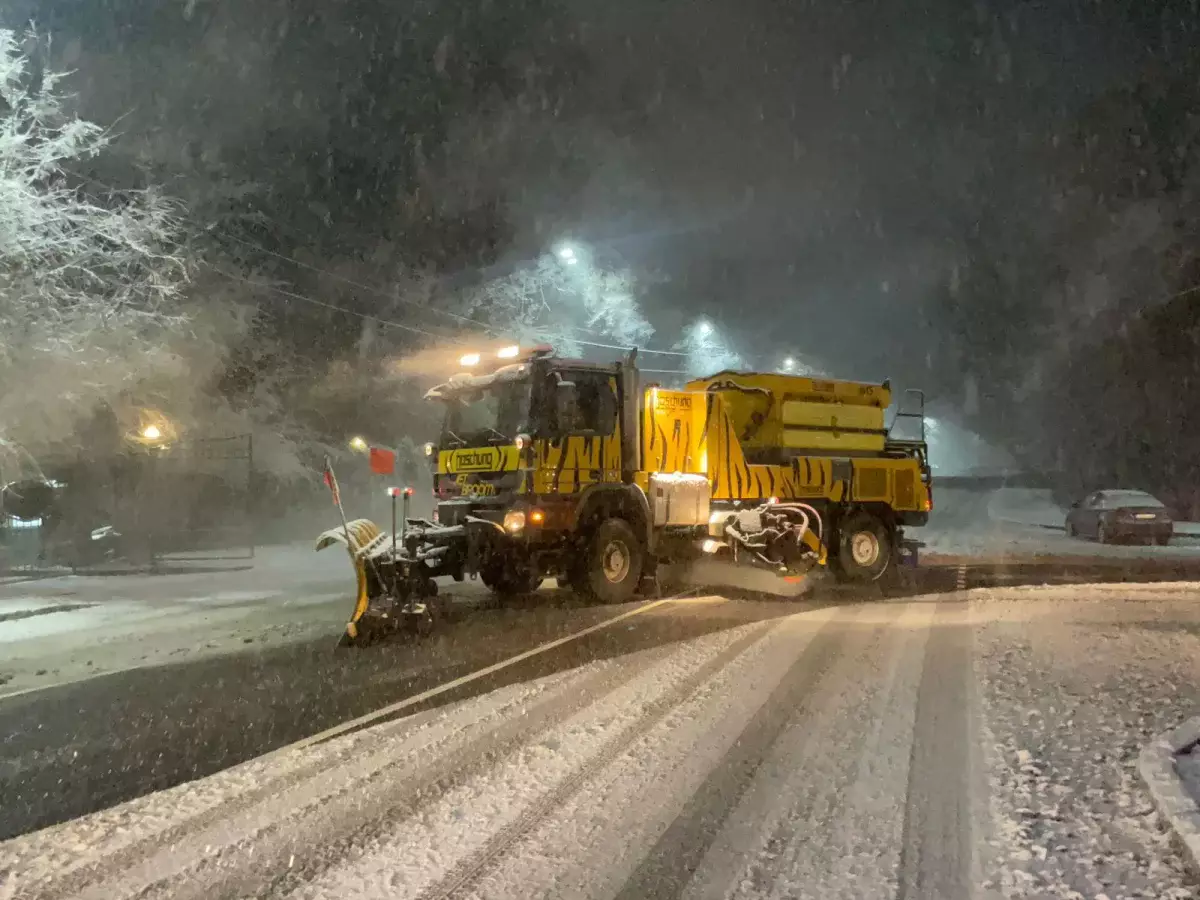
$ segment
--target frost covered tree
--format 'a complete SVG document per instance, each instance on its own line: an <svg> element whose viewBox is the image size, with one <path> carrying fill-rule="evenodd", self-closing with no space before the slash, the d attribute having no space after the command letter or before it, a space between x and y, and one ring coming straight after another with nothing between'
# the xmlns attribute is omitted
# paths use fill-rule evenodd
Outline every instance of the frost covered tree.
<svg viewBox="0 0 1200 900"><path fill-rule="evenodd" d="M687 374L693 376L707 375L726 369L748 368L748 361L735 350L721 330L707 320L703 319L687 327L681 340L672 349L685 353Z"/></svg>
<svg viewBox="0 0 1200 900"><path fill-rule="evenodd" d="M582 342L600 342L622 347L642 346L654 336L654 329L642 312L637 296L638 281L632 270L606 268L585 257L572 255L572 265L555 255L545 254L534 262L468 289L460 299L459 308L461 313L488 325L489 329L519 342L547 342L563 353L578 353Z"/></svg>
<svg viewBox="0 0 1200 900"><path fill-rule="evenodd" d="M78 418L176 357L161 338L187 328L178 303L188 273L182 252L179 211L170 200L150 189L110 192L102 197L81 188L73 168L105 150L111 135L102 127L68 113L61 88L63 73L39 70L23 48L36 43L36 36L0 29L0 439L34 446L67 438Z"/></svg>

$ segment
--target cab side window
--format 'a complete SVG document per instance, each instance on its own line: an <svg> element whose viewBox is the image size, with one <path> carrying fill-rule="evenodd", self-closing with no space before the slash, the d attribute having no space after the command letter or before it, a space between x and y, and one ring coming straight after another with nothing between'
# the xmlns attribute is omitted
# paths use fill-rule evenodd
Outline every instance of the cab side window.
<svg viewBox="0 0 1200 900"><path fill-rule="evenodd" d="M610 435L615 431L617 415L615 398L606 373L590 372L573 372L562 374L576 385L577 407L573 422L557 422L561 433L587 433L597 435Z"/></svg>

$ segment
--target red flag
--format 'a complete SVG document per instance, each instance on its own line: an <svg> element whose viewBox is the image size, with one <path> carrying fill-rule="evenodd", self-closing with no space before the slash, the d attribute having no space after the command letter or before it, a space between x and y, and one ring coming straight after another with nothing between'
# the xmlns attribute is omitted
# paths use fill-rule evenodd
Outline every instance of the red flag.
<svg viewBox="0 0 1200 900"><path fill-rule="evenodd" d="M323 481L331 491L333 503L340 507L340 494L336 478L328 457L326 457Z"/></svg>
<svg viewBox="0 0 1200 900"><path fill-rule="evenodd" d="M375 447L371 447L369 453L369 458L370 468L373 473L385 475L394 473L396 456L394 452L387 449Z"/></svg>

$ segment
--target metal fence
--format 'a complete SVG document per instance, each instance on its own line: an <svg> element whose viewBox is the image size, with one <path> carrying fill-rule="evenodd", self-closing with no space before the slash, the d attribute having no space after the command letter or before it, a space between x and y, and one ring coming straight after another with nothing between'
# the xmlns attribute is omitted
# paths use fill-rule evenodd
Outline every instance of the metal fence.
<svg viewBox="0 0 1200 900"><path fill-rule="evenodd" d="M255 544L253 505L256 487L252 438L249 434L191 440L128 455L76 473L79 484L64 483L52 518L23 520L0 514L0 576L24 575L41 571L100 570L111 565L121 568L151 568L188 561L254 558ZM72 492L86 494L91 505L72 503Z"/></svg>
<svg viewBox="0 0 1200 900"><path fill-rule="evenodd" d="M30 574L43 567L42 519L24 521L5 515L0 520L0 577L6 576Z"/></svg>
<svg viewBox="0 0 1200 900"><path fill-rule="evenodd" d="M254 557L255 543L253 500L256 486L254 472L252 435L244 435L200 439L184 442L151 456L147 462L147 479L151 490L140 492L140 513L154 525L150 530L151 557L155 562L186 559L246 559Z"/></svg>

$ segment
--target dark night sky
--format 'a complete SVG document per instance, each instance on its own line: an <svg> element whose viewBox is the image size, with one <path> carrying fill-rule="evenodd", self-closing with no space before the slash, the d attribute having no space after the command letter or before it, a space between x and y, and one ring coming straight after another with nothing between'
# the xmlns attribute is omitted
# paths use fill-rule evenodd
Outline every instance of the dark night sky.
<svg viewBox="0 0 1200 900"><path fill-rule="evenodd" d="M552 36L561 43L530 44L520 51L519 67L570 51L554 65L553 103L530 112L511 98L452 105L443 124L463 148L476 126L512 115L517 127L497 154L450 149L434 186L441 204L469 206L465 181L502 193L509 230L499 258L527 257L565 233L670 276L647 306L665 336L687 316L703 310L728 326L744 345L814 355L835 374L882 378L922 354L930 332L912 321L916 304L962 255L962 234L977 220L995 216L1036 227L1041 152L1091 98L1127 77L1155 53L1155 14L1133 16L1119 3L1060 0L1054 3L942 0L837 3L803 0L564 0ZM8 22L37 18L56 38L56 52L78 69L84 112L102 121L124 114L122 131L157 135L153 156L166 168L196 166L276 181L280 197L329 162L318 152L295 153L295 147L328 145L387 168L413 140L392 78L407 65L392 53L383 74L362 57L389 53L390 29L451 13L438 3L306 3L160 2L29 0L16 4ZM332 209L327 228L385 229L391 216L385 202L363 211L344 182L337 195L288 201L316 217ZM353 135L337 132L338 99L351 96L374 126ZM541 11L521 2L488 8L518 36ZM291 247L311 233L318 258L335 259L339 251L296 212ZM465 46L469 42L448 18L444 30ZM318 10L316 24L298 9Z"/></svg>

